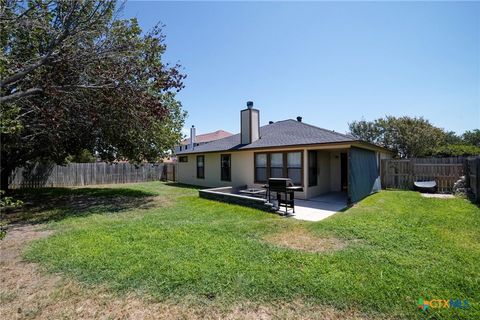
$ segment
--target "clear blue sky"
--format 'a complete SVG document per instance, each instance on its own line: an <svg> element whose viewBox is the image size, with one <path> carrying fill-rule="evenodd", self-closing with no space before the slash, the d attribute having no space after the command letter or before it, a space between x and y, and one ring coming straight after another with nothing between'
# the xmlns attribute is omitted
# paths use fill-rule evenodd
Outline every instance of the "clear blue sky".
<svg viewBox="0 0 480 320"><path fill-rule="evenodd" d="M144 31L160 21L165 25L167 51L164 61L173 63L180 62L188 77L185 82L186 88L177 96L189 114L185 128L196 125L198 134L223 129L235 133L239 132L239 112L249 99L260 109L261 124L301 116L305 122L340 132L348 131L348 122L363 119L370 120L387 115L423 116L437 126L460 133L480 126L480 3L467 2L463 3L427 2L422 3L356 2L242 2L131 2L126 3L123 18L137 17Z"/></svg>

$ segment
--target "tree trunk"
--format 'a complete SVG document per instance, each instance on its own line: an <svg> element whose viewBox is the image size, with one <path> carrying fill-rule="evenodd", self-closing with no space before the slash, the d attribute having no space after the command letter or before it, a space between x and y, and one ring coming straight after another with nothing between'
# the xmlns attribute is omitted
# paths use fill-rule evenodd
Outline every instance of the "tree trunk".
<svg viewBox="0 0 480 320"><path fill-rule="evenodd" d="M4 191L8 191L8 186L9 178L13 170L13 169L9 167L6 167L1 169L0 184L0 189Z"/></svg>

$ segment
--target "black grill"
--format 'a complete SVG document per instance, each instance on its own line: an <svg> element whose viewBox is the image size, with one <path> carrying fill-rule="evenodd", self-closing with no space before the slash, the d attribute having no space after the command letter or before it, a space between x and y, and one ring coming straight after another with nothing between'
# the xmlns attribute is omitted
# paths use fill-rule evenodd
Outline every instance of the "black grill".
<svg viewBox="0 0 480 320"><path fill-rule="evenodd" d="M287 214L289 209L292 209L295 214L294 201L294 191L287 188L294 186L290 178L270 178L268 184L269 194L275 192L278 203L279 209L283 206L285 207L285 214Z"/></svg>

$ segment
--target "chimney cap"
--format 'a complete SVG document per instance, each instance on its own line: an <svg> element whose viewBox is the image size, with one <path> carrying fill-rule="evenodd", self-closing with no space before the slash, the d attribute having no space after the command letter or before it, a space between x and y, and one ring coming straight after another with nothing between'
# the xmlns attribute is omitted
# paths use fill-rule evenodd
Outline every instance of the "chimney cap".
<svg viewBox="0 0 480 320"><path fill-rule="evenodd" d="M192 127L193 128L195 128L193 124Z"/></svg>
<svg viewBox="0 0 480 320"><path fill-rule="evenodd" d="M302 122L302 117L301 116L297 116L297 118L296 118L298 122Z"/></svg>
<svg viewBox="0 0 480 320"><path fill-rule="evenodd" d="M246 105L247 103L247 108L251 109L252 107L253 109L253 101L247 101Z"/></svg>

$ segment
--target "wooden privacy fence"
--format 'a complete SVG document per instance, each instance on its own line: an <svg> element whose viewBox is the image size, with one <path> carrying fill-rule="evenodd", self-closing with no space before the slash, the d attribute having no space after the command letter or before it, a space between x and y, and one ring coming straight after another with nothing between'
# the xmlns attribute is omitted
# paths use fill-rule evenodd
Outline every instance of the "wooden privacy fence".
<svg viewBox="0 0 480 320"><path fill-rule="evenodd" d="M436 180L439 192L452 192L454 183L464 174L464 164L467 158L461 157L452 157L450 158L425 158L401 159L386 159L382 160L381 171L381 180L383 188L405 189L408 190L413 189L413 181L419 181Z"/></svg>
<svg viewBox="0 0 480 320"><path fill-rule="evenodd" d="M24 188L58 187L73 186L80 186L102 184L115 184L163 180L175 181L176 177L176 164L151 163L147 163L136 166L129 163L117 163L111 164L98 162L96 163L71 163L64 166L51 164L45 164L37 163L31 167L19 168L12 175L8 186L13 189Z"/></svg>

